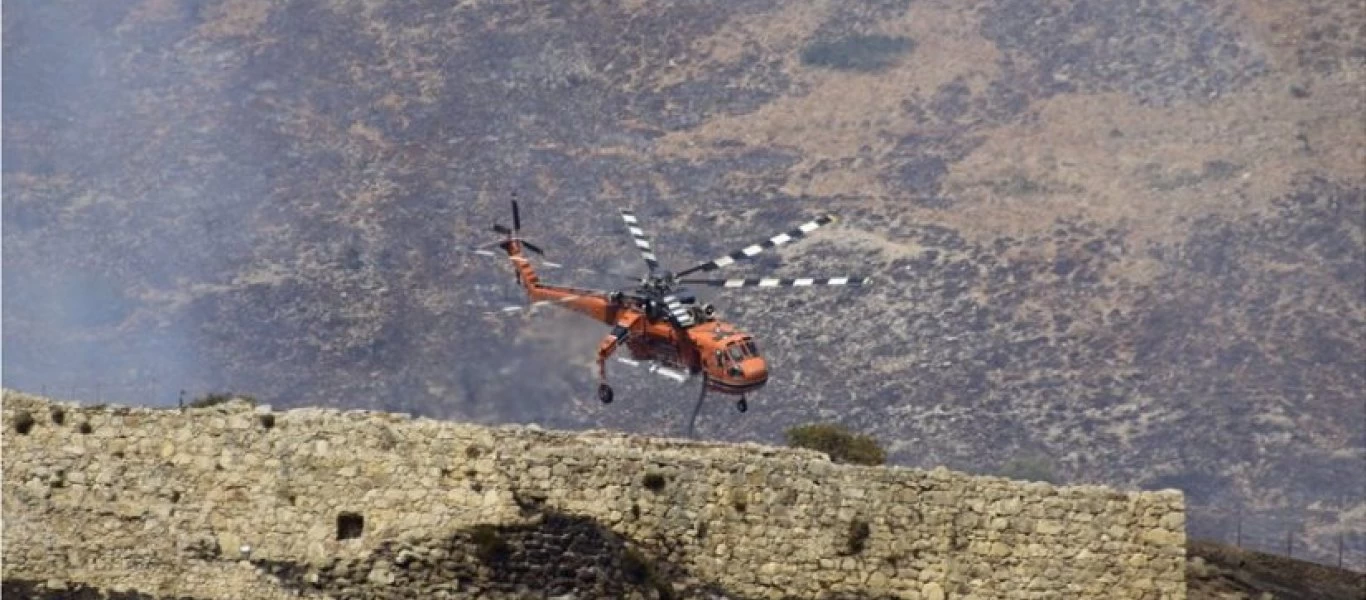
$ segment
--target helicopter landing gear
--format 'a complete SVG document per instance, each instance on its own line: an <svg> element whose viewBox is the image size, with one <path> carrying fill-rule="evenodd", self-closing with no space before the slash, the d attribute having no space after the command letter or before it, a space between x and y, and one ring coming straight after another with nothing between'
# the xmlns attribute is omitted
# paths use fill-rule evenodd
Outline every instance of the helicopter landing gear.
<svg viewBox="0 0 1366 600"><path fill-rule="evenodd" d="M629 334L629 327L624 323L618 325L600 342L597 361L600 383L598 390L599 400L604 404L610 404L613 400L614 393L610 385L606 383L606 361L612 354L618 346Z"/></svg>
<svg viewBox="0 0 1366 600"><path fill-rule="evenodd" d="M746 397L742 396L736 403L736 409L741 413L745 413L748 408Z"/></svg>

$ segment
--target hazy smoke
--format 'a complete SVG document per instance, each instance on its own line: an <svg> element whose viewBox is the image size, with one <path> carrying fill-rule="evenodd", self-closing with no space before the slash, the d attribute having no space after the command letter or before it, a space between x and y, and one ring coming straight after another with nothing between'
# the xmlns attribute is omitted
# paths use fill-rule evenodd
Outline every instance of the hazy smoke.
<svg viewBox="0 0 1366 600"><path fill-rule="evenodd" d="M218 139L203 128L205 114L233 99L205 89L197 76L210 69L190 47L173 48L198 22L198 14L187 6L162 14L141 14L130 2L90 3L58 2L5 4L4 92L3 385L61 397L157 404L174 403L181 388L192 394L207 392L216 382L197 357L195 337L183 311L194 284L220 285L224 266L243 259L252 240L244 219L252 198L264 197L263 178L236 176L233 169L195 169L196 162L212 161Z"/></svg>

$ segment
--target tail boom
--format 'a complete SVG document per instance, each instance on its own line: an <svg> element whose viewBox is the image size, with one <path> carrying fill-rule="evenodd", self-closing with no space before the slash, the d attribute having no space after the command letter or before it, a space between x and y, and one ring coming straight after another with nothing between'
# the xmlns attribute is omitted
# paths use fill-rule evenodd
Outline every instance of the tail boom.
<svg viewBox="0 0 1366 600"><path fill-rule="evenodd" d="M542 303L562 307L608 325L615 324L626 307L611 300L608 293L599 290L585 289L563 286L539 284L533 288L529 288L529 299L534 303Z"/></svg>
<svg viewBox="0 0 1366 600"><path fill-rule="evenodd" d="M506 240L500 245L507 253L516 273L518 285L526 291L529 302L534 306L558 306L586 316L602 323L613 324L617 321L619 314L625 307L612 301L608 293L601 290L554 285L543 284L530 260L523 254L521 243L517 240Z"/></svg>

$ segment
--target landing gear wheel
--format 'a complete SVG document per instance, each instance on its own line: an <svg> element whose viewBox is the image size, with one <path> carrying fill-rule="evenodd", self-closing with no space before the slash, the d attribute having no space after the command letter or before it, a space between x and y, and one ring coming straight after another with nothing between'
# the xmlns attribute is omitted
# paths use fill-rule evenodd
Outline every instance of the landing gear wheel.
<svg viewBox="0 0 1366 600"><path fill-rule="evenodd" d="M608 404L612 403L614 396L613 390L608 384L604 383L598 387L598 397L603 404Z"/></svg>
<svg viewBox="0 0 1366 600"><path fill-rule="evenodd" d="M741 398L741 399L737 401L736 406L737 410L742 413L746 412L748 408L747 402L745 398Z"/></svg>

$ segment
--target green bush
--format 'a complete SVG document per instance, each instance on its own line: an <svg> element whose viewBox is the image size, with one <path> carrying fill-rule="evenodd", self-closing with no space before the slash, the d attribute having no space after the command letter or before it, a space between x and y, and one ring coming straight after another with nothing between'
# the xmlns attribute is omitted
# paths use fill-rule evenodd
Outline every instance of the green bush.
<svg viewBox="0 0 1366 600"><path fill-rule="evenodd" d="M199 397L189 403L187 407L194 408L203 408L225 403L235 399L243 399L253 405L257 405L257 401L253 396L228 393L211 393Z"/></svg>
<svg viewBox="0 0 1366 600"><path fill-rule="evenodd" d="M807 65L853 71L868 72L881 70L894 64L899 56L909 52L914 48L914 42L909 38L898 36L876 35L851 35L836 40L812 42L801 52L801 61Z"/></svg>
<svg viewBox="0 0 1366 600"><path fill-rule="evenodd" d="M866 465L881 465L885 463L886 457L885 450L870 436L856 434L841 425L833 424L810 424L802 426L793 427L786 432L789 446L816 450L827 453L833 462Z"/></svg>

